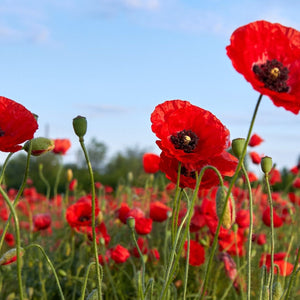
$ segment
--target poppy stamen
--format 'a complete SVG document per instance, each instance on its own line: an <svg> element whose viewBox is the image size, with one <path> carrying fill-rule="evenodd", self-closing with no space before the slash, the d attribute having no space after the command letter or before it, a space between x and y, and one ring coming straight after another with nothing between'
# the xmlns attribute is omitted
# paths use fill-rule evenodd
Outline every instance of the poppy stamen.
<svg viewBox="0 0 300 300"><path fill-rule="evenodd" d="M77 219L81 222L85 222L90 220L90 216L81 216Z"/></svg>
<svg viewBox="0 0 300 300"><path fill-rule="evenodd" d="M254 65L252 69L253 71L256 75L259 80L265 84L265 88L267 88L276 92L283 93L287 92L289 91L289 87L287 84L289 69L280 62L275 59L271 59L273 60L267 60L266 63L260 65L256 64Z"/></svg>
<svg viewBox="0 0 300 300"><path fill-rule="evenodd" d="M0 137L4 136L5 134L5 133L0 127Z"/></svg>
<svg viewBox="0 0 300 300"><path fill-rule="evenodd" d="M196 147L199 139L198 137L193 131L189 130L183 130L179 132L178 132L170 137L170 139L176 149L180 149L184 151L186 153L191 153Z"/></svg>

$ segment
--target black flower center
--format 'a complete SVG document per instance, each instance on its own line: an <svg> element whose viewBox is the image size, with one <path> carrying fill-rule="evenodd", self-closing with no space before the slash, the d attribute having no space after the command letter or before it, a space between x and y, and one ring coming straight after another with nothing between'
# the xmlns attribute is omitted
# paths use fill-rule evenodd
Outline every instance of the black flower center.
<svg viewBox="0 0 300 300"><path fill-rule="evenodd" d="M81 216L77 219L81 222L85 222L90 220L90 216L85 216L83 215Z"/></svg>
<svg viewBox="0 0 300 300"><path fill-rule="evenodd" d="M176 149L180 149L184 151L186 153L191 153L196 147L199 139L195 133L193 131L189 130L183 130L179 132L178 132L170 137L170 139Z"/></svg>
<svg viewBox="0 0 300 300"><path fill-rule="evenodd" d="M184 177L189 177L195 179L196 179L196 172L194 171L189 170L183 166L181 168L180 174L186 176Z"/></svg>
<svg viewBox="0 0 300 300"><path fill-rule="evenodd" d="M289 91L289 86L287 86L288 75L289 71L287 67L286 67L280 62L275 59L271 59L273 60L267 60L266 63L260 65L256 64L254 65L252 69L254 73L255 73L259 80L265 84L265 88L267 88L276 92L283 93L285 93Z"/></svg>

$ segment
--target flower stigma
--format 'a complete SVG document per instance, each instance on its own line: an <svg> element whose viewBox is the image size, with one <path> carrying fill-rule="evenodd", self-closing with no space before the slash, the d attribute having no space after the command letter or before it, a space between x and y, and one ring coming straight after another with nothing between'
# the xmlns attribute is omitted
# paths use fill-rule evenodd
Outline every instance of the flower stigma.
<svg viewBox="0 0 300 300"><path fill-rule="evenodd" d="M193 131L189 130L182 130L171 136L170 139L176 149L178 149L182 150L186 153L192 153L193 151L196 147L199 139L198 137Z"/></svg>

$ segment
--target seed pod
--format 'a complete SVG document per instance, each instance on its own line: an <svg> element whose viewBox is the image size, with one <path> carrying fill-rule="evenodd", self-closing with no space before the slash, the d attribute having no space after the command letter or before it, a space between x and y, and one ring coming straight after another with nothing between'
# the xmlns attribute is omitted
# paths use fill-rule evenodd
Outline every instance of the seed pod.
<svg viewBox="0 0 300 300"><path fill-rule="evenodd" d="M232 194L231 194L227 202L227 204L222 222L222 226L226 229L230 229L233 224L235 221L235 205ZM226 198L228 190L225 186L220 186L218 189L216 197L216 212L219 220L221 216L224 208Z"/></svg>
<svg viewBox="0 0 300 300"><path fill-rule="evenodd" d="M73 127L75 134L80 138L84 138L82 137L86 134L87 128L87 121L85 117L81 116L77 116L77 117L73 119Z"/></svg>
<svg viewBox="0 0 300 300"><path fill-rule="evenodd" d="M281 297L283 293L283 290L281 285L279 281L277 281L273 283L272 291L273 299L274 300L279 300Z"/></svg>
<svg viewBox="0 0 300 300"><path fill-rule="evenodd" d="M31 155L35 156L39 156L43 154L53 150L55 146L54 142L55 141L50 139L42 137L39 137L35 138L30 141L27 141L24 145L23 149L27 152L29 151L29 147L31 141L32 144L32 146Z"/></svg>
<svg viewBox="0 0 300 300"><path fill-rule="evenodd" d="M18 249L14 248L4 253L0 259L0 265L7 265L12 263L16 261L17 257L17 250ZM24 253L26 251L22 248L21 247L20 255L22 256Z"/></svg>

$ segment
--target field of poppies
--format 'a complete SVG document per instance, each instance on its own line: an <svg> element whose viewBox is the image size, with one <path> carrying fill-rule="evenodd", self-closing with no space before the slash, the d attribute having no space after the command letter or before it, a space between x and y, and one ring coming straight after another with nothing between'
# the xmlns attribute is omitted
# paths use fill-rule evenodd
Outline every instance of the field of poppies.
<svg viewBox="0 0 300 300"><path fill-rule="evenodd" d="M72 170L61 165L54 186L50 186L47 180L47 170L41 167L40 176L47 187L47 194L40 193L28 175L32 157L54 153L62 157L71 146L68 138L55 140L34 136L38 126L38 118L20 104L5 97L0 97L0 151L7 152L7 159L3 162L0 177L0 299L71 299L265 299L300 299L299 263L300 255L299 243L300 164L285 172L278 170L270 157L261 157L254 149L265 140L252 130L262 97L267 96L274 104L296 114L300 111L300 31L265 21L257 21L239 28L233 33L226 49L234 67L258 92L258 99L245 137L230 138L230 132L213 113L183 100L169 100L157 105L150 116L152 132L156 135L161 154L145 153L142 159L145 180L141 186L133 186L131 173L114 188L96 181L84 138L87 130L87 119L81 115L73 118L73 127L86 162L90 181L88 193L80 188ZM6 170L12 155L23 150L27 155L23 181L17 190L6 185ZM56 190L63 173L67 183L63 192ZM261 165L261 174L249 172L249 164Z"/></svg>

